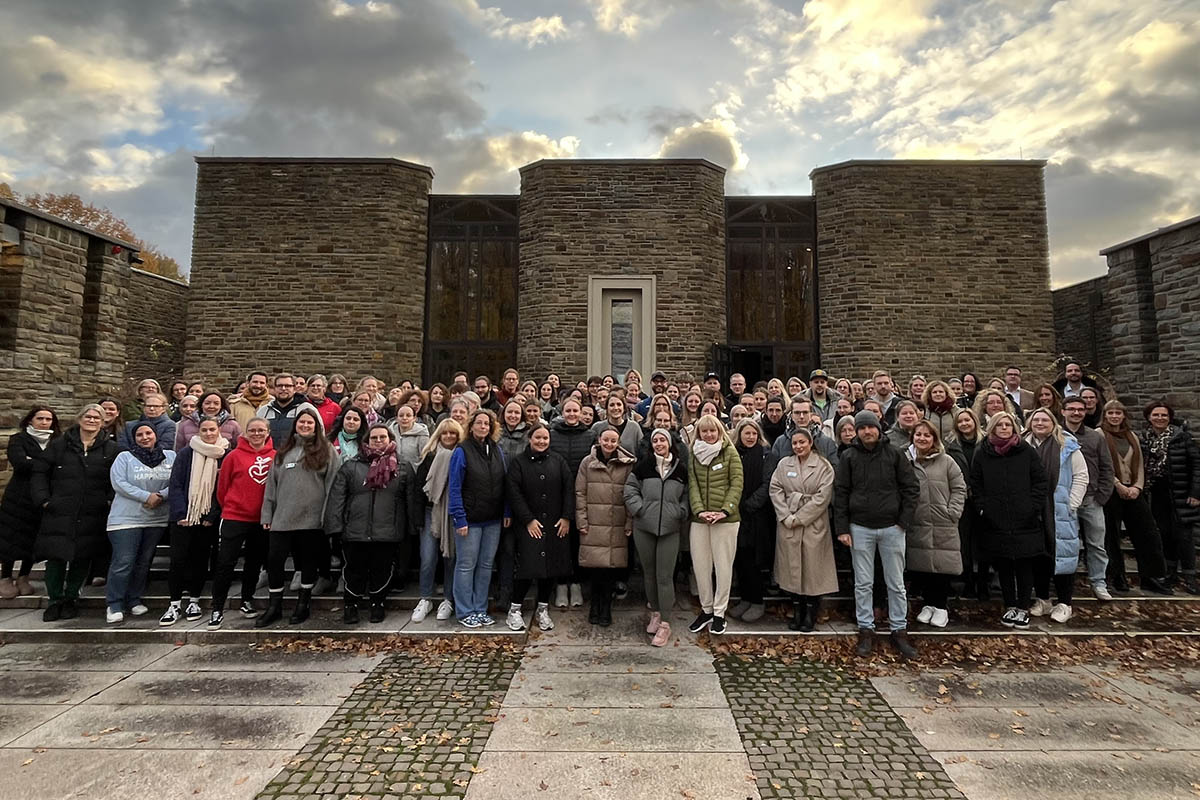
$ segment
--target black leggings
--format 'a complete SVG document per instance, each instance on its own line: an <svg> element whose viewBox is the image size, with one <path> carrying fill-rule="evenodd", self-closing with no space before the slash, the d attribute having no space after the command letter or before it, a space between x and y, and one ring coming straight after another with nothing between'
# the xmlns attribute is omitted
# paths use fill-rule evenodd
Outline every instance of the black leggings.
<svg viewBox="0 0 1200 800"><path fill-rule="evenodd" d="M1015 607L1027 611L1031 604L1034 573L1037 557L1016 558L1018 559L997 558L991 562L998 574L1004 605L1008 608Z"/></svg>
<svg viewBox="0 0 1200 800"><path fill-rule="evenodd" d="M269 590L273 592L283 592L285 585L285 564L288 556L292 555L295 567L301 574L301 588L311 589L315 584L318 572L318 560L322 552L328 552L328 546L321 543L326 537L321 529L281 531L272 529L268 532L268 544L267 565Z"/></svg>
<svg viewBox="0 0 1200 800"><path fill-rule="evenodd" d="M170 542L170 562L168 578L170 601L181 602L185 591L191 599L200 598L207 578L212 549L215 543L217 527L213 525L183 525L172 523L169 530Z"/></svg>
<svg viewBox="0 0 1200 800"><path fill-rule="evenodd" d="M1144 493L1131 500L1122 499L1115 491L1104 507L1106 532L1105 545L1109 559L1108 576L1110 584L1117 575L1124 576L1124 556L1121 550L1121 527L1122 521L1134 548L1139 577L1161 579L1166 575L1162 541Z"/></svg>
<svg viewBox="0 0 1200 800"><path fill-rule="evenodd" d="M0 579L12 579L14 574L15 561L0 561ZM21 559L21 566L17 574L19 578L30 576L34 563L32 558Z"/></svg>
<svg viewBox="0 0 1200 800"><path fill-rule="evenodd" d="M914 593L922 597L924 604L939 609L946 609L949 595L951 580L951 575L919 572L911 572L910 576L913 586Z"/></svg>
<svg viewBox="0 0 1200 800"><path fill-rule="evenodd" d="M742 601L757 605L761 605L764 601L764 587L763 574L758 565L757 553L753 547L741 547L736 550L734 569L738 577L739 597Z"/></svg>
<svg viewBox="0 0 1200 800"><path fill-rule="evenodd" d="M557 579L549 578L540 578L535 581L537 586L536 601L540 604L548 604ZM511 603L521 605L534 581L534 579L515 579L513 592L511 598Z"/></svg>
<svg viewBox="0 0 1200 800"><path fill-rule="evenodd" d="M241 581L241 598L244 603L253 600L260 570L266 558L268 535L259 523L231 520L222 520L219 527L217 564L213 581L213 610L223 610L231 587L238 558L244 553L244 562Z"/></svg>
<svg viewBox="0 0 1200 800"><path fill-rule="evenodd" d="M372 602L383 602L393 576L394 562L397 552L396 544L384 542L355 542L342 540L342 549L345 560L343 571L346 594L356 598L370 598Z"/></svg>
<svg viewBox="0 0 1200 800"><path fill-rule="evenodd" d="M1058 575L1054 574L1055 566L1055 558L1050 556L1043 556L1035 568L1034 583L1035 595L1040 599L1049 601L1050 597L1049 588L1052 579L1055 589L1055 594L1059 602L1068 606L1072 604L1075 574Z"/></svg>

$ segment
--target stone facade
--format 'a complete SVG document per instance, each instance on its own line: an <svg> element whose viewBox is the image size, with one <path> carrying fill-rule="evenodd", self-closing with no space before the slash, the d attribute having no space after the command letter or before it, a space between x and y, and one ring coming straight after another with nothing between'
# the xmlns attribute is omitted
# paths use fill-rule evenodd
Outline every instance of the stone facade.
<svg viewBox="0 0 1200 800"><path fill-rule="evenodd" d="M724 170L705 160L663 159L659 160L544 160L522 167L518 336L518 364L523 373L542 375L552 372L574 379L587 377L588 277L653 276L657 278L656 317L657 366L701 375L708 366L712 344L726 342L725 284Z"/></svg>
<svg viewBox="0 0 1200 800"><path fill-rule="evenodd" d="M971 368L981 376L999 374L1010 361L1022 368L1030 385L1049 372L1055 343L1049 280L1048 243L1042 161L852 161L816 169L811 175L817 206L817 263L822 367L837 375L869 376L875 368L889 369L899 381L912 374L951 375Z"/></svg>
<svg viewBox="0 0 1200 800"><path fill-rule="evenodd" d="M1086 368L1110 375L1113 364L1113 345L1111 319L1108 306L1105 299L1107 278L1103 276L1052 291L1056 348L1058 354L1080 360Z"/></svg>
<svg viewBox="0 0 1200 800"><path fill-rule="evenodd" d="M132 268L129 283L129 297L126 307L127 327L125 353L125 379L127 384L134 383L146 377L154 377L168 390L167 381L183 376L189 293L188 284Z"/></svg>
<svg viewBox="0 0 1200 800"><path fill-rule="evenodd" d="M1111 312L1114 353L1114 378L1123 399L1141 405L1150 400L1163 397L1194 423L1200 414L1200 216L1100 251L1107 259L1108 270L1106 299Z"/></svg>
<svg viewBox="0 0 1200 800"><path fill-rule="evenodd" d="M185 370L218 386L233 385L252 369L267 371L337 371L352 375L420 375L423 339L428 200L433 174L430 168L393 159L318 159L197 157L198 169Z"/></svg>

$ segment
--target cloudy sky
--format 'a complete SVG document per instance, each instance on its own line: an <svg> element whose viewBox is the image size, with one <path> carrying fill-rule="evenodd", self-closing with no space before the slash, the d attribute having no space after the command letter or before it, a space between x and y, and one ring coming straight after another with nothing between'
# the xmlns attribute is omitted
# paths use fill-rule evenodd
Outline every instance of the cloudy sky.
<svg viewBox="0 0 1200 800"><path fill-rule="evenodd" d="M75 191L125 217L138 234L188 264L196 155L396 156L433 166L437 192L516 192L518 166L541 157L705 157L728 168L727 193L808 194L811 168L850 158L1045 158L1054 285L1063 285L1104 272L1098 248L1200 212L1200 3L1190 0L567 0L6 0L0 47L0 175L18 191Z"/></svg>

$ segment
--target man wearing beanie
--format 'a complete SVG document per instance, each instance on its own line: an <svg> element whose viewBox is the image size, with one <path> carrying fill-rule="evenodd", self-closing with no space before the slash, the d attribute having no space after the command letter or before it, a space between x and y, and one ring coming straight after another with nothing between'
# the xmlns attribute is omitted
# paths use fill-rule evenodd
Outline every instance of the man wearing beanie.
<svg viewBox="0 0 1200 800"><path fill-rule="evenodd" d="M879 417L873 411L863 410L854 416L856 438L844 452L836 470L834 489L834 522L839 541L851 548L855 585L855 606L859 631L856 652L860 657L869 656L874 646L874 613L872 601L875 556L878 551L888 593L888 611L891 642L904 659L916 658L917 652L906 637L907 601L904 583L906 532L912 523L920 491L919 482L907 458L882 437Z"/></svg>

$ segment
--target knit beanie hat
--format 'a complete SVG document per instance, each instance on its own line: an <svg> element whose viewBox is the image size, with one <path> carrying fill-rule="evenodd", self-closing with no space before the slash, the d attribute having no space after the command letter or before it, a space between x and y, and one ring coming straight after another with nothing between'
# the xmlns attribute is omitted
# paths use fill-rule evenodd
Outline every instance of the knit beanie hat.
<svg viewBox="0 0 1200 800"><path fill-rule="evenodd" d="M873 427L877 429L881 428L879 417L872 411L867 408L856 413L854 417L854 425L856 431L865 427Z"/></svg>

